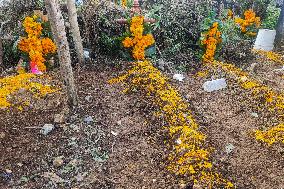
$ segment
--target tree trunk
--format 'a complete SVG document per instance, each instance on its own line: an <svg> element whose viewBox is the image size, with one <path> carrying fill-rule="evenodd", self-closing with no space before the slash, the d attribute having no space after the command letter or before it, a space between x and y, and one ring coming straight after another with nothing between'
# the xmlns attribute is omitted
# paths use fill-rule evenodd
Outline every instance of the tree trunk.
<svg viewBox="0 0 284 189"><path fill-rule="evenodd" d="M284 4L283 2L281 9L281 11L278 21L276 28L275 46L275 50L279 51L283 50L283 49L282 45L283 47L284 30Z"/></svg>
<svg viewBox="0 0 284 189"><path fill-rule="evenodd" d="M75 86L75 84L71 63L69 45L67 40L65 28L64 21L59 5L58 0L45 0L46 9L47 11L52 30L55 42L57 46L57 50L59 58L60 64L60 69L62 78L67 91L68 97L68 102L70 106L76 106L78 105L78 101L77 90Z"/></svg>
<svg viewBox="0 0 284 189"><path fill-rule="evenodd" d="M0 72L2 72L4 67L3 57L4 55L3 42L1 36L0 37Z"/></svg>
<svg viewBox="0 0 284 189"><path fill-rule="evenodd" d="M67 4L69 20L71 27L71 31L74 42L77 55L79 61L79 65L80 64L84 63L84 54L82 42L82 38L81 37L79 28L78 23L77 16L77 12L75 4L75 0L67 0Z"/></svg>

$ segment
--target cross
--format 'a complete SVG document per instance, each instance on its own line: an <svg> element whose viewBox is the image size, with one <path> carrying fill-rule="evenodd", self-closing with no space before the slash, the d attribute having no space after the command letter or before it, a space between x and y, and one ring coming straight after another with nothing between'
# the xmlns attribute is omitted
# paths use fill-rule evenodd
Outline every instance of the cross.
<svg viewBox="0 0 284 189"><path fill-rule="evenodd" d="M136 31L130 28L131 33L134 34L135 32L134 38L128 37L124 39L123 44L124 47L128 48L132 47L133 48L132 53L134 59L139 60L144 60L145 58L145 49L153 44L154 44L155 41L152 35L150 34L143 36L143 30L141 31ZM142 11L139 5L139 4L138 0L134 0L133 6L131 10L131 17L132 17L136 14L141 15ZM154 23L157 21L154 19L150 19L144 18L144 20L138 20L138 23L143 24L143 22L146 23ZM126 19L118 19L117 22L121 24L126 24L128 23ZM137 42L137 40L141 42L143 43L141 43ZM136 37L139 36L138 38Z"/></svg>
<svg viewBox="0 0 284 189"><path fill-rule="evenodd" d="M135 15L133 14L137 14L141 15L142 11L139 5L139 4L138 0L134 0L133 6L131 10L131 16ZM155 23L156 21L155 19L151 19L145 18L144 21L146 23ZM127 22L127 20L125 19L117 19L116 21L120 24L126 24Z"/></svg>

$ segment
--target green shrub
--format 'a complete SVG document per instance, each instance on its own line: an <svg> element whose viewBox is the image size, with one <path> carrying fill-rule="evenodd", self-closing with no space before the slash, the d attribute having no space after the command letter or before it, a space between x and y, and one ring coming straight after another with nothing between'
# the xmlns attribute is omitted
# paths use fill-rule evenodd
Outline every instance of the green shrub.
<svg viewBox="0 0 284 189"><path fill-rule="evenodd" d="M265 19L263 21L261 26L262 28L274 30L276 26L280 13L281 9L276 7L276 4L272 3L267 7L266 15Z"/></svg>

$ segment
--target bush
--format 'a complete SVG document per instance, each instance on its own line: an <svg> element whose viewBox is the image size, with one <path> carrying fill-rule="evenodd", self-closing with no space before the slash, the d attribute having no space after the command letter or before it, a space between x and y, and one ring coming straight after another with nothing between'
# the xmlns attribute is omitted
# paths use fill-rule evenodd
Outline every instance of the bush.
<svg viewBox="0 0 284 189"><path fill-rule="evenodd" d="M144 3L144 7L150 11L146 15L149 17L155 18L157 21L153 29L156 41L160 51L166 57L178 55L179 52L189 50L193 48L197 48L197 42L201 32L200 27L200 22L206 17L209 12L211 5L202 0L197 1L195 0L179 0L175 1L167 0L146 0Z"/></svg>
<svg viewBox="0 0 284 189"><path fill-rule="evenodd" d="M266 16L261 26L262 28L274 30L276 26L280 13L281 9L276 7L276 4L272 2L272 4L271 2L267 8L266 15Z"/></svg>
<svg viewBox="0 0 284 189"><path fill-rule="evenodd" d="M100 54L110 55L116 57L121 54L122 49L121 42L120 38L125 30L125 26L121 25L116 22L116 19L121 18L125 18L126 14L124 9L122 7L118 6L111 2L106 0L97 1L95 0L90 0L85 3L82 8L82 12L84 19L84 24L85 28L83 33L84 41L86 47L93 50L95 53Z"/></svg>
<svg viewBox="0 0 284 189"><path fill-rule="evenodd" d="M242 33L240 29L236 24L234 20L235 19L231 19L223 18L222 32L223 36L223 41L221 50L219 56L219 58L229 63L232 63L240 67L246 67L250 65L252 61L255 57L252 53L251 50L253 46L254 40L254 38L248 37Z"/></svg>

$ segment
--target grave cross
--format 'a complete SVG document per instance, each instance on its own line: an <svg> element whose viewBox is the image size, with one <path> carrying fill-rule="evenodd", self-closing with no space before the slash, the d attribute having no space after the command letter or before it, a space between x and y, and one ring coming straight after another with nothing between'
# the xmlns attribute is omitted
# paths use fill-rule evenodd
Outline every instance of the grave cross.
<svg viewBox="0 0 284 189"><path fill-rule="evenodd" d="M131 10L131 16L134 16L134 14L138 14L141 15L142 11L139 5L139 4L138 0L134 0L133 6ZM154 19L145 18L144 21L146 23L154 23L157 21ZM116 21L120 24L126 24L127 22L127 20L125 19L117 19Z"/></svg>

